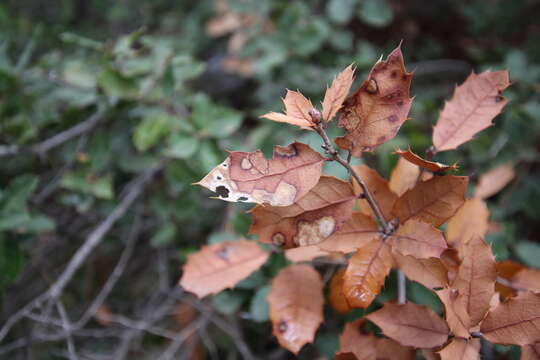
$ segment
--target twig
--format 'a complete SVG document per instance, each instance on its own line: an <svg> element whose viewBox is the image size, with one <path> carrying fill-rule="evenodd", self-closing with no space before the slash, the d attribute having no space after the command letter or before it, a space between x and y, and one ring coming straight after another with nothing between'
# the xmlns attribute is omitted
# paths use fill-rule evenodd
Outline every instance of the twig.
<svg viewBox="0 0 540 360"><path fill-rule="evenodd" d="M56 306L59 314L62 321L62 325L64 332L66 336L66 340L68 347L69 360L78 360L78 357L75 348L74 342L71 333L72 329L64 306L60 300L56 301Z"/></svg>
<svg viewBox="0 0 540 360"><path fill-rule="evenodd" d="M73 277L75 273L80 267L91 253L94 248L101 242L103 238L117 221L125 214L133 203L142 193L146 185L153 177L157 173L165 166L165 162L161 161L158 165L139 176L130 189L110 215L96 228L89 235L85 242L76 252L65 269L55 282L46 291L24 306L7 319L0 331L0 341L5 337L13 326L29 312L37 306L48 300L57 299L67 284Z"/></svg>
<svg viewBox="0 0 540 360"><path fill-rule="evenodd" d="M157 360L172 360L179 349L183 343L208 321L207 318L202 317L195 321L192 322L174 337L173 341L165 351L161 355Z"/></svg>
<svg viewBox="0 0 540 360"><path fill-rule="evenodd" d="M397 271L398 291L398 304L405 304L407 300L406 299L406 278L404 273L400 270Z"/></svg>
<svg viewBox="0 0 540 360"><path fill-rule="evenodd" d="M500 284L518 291L528 291L531 290L526 288L520 287L518 286L511 281L499 276L496 278L496 282Z"/></svg>

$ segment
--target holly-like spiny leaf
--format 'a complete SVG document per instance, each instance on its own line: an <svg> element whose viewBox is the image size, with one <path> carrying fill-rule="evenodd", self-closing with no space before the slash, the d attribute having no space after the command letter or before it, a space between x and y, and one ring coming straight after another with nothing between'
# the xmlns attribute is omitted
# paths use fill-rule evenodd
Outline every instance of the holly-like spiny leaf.
<svg viewBox="0 0 540 360"><path fill-rule="evenodd" d="M405 151L400 149L396 149L394 153L399 155L403 158L412 163L422 168L432 172L444 172L450 170L457 170L457 164L450 165L446 165L438 162L429 161L422 158L418 155L413 152L410 147Z"/></svg>
<svg viewBox="0 0 540 360"><path fill-rule="evenodd" d="M274 121L287 123L298 126L304 129L309 129L314 125L310 113L313 108L311 101L298 91L287 90L286 96L283 100L285 107L285 114L281 113L272 112L262 115L261 117Z"/></svg>
<svg viewBox="0 0 540 360"><path fill-rule="evenodd" d="M475 189L474 196L479 198L484 199L488 198L496 194L506 186L515 176L514 168L512 163L508 162L489 171L481 176L477 185Z"/></svg>
<svg viewBox="0 0 540 360"><path fill-rule="evenodd" d="M412 189L416 185L419 180L420 172L420 168L412 163L401 157L400 157L396 165L392 171L389 184L390 190L399 196L403 195L407 190Z"/></svg>
<svg viewBox="0 0 540 360"><path fill-rule="evenodd" d="M333 81L331 87L327 89L324 98L322 105L322 116L324 121L329 122L335 116L342 106L345 99L349 93L350 88L354 79L354 70L351 64L340 73Z"/></svg>
<svg viewBox="0 0 540 360"><path fill-rule="evenodd" d="M365 184L374 198L376 199L378 205L386 220L391 220L391 211L398 197L390 190L388 182L374 170L365 165L357 165L352 167ZM374 218L376 218L367 200L363 199L359 199L358 203L359 211ZM357 182L353 179L353 183L355 194L361 194L362 190Z"/></svg>

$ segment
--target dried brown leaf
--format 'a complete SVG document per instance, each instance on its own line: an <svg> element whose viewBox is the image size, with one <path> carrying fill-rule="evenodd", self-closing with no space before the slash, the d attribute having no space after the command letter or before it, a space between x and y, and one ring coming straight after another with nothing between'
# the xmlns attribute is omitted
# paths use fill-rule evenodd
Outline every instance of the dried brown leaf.
<svg viewBox="0 0 540 360"><path fill-rule="evenodd" d="M450 288L444 288L444 289L436 291L436 293L445 307L445 315L446 321L453 334L458 337L465 338L469 338L470 334L469 330L470 326L470 317L468 314L463 301L458 302L459 293L456 289Z"/></svg>
<svg viewBox="0 0 540 360"><path fill-rule="evenodd" d="M531 291L536 293L540 293L540 270L536 269L528 268L520 264L509 260L498 262L496 266L498 275L500 280L496 284L495 290L500 293L501 297L504 299L517 295L517 291Z"/></svg>
<svg viewBox="0 0 540 360"><path fill-rule="evenodd" d="M450 165L446 165L438 162L429 161L422 158L418 155L413 152L410 147L405 151L400 149L396 149L394 154L397 154L408 161L422 168L432 172L442 172L452 170L457 170L457 164Z"/></svg>
<svg viewBox="0 0 540 360"><path fill-rule="evenodd" d="M307 145L297 142L285 147L275 146L272 160L267 160L260 150L253 152L241 152L237 151L231 152L229 156L224 162L217 166L197 184L217 193L220 199L232 202L251 202L261 204L266 203L276 206L288 206L298 201L308 193L318 182L321 175L324 158L317 152L313 150Z"/></svg>
<svg viewBox="0 0 540 360"><path fill-rule="evenodd" d="M397 253L393 254L398 267L403 271L408 278L421 284L428 288L440 288L446 286L448 283L447 270L440 259L435 258L423 259L418 259L412 256L404 256Z"/></svg>
<svg viewBox="0 0 540 360"><path fill-rule="evenodd" d="M473 237L484 237L487 232L489 224L489 211L484 201L478 198L474 198L470 199L467 199L464 204L449 221L447 229L447 240L449 245L458 249L469 242Z"/></svg>
<svg viewBox="0 0 540 360"><path fill-rule="evenodd" d="M480 177L479 181L475 189L474 196L479 198L484 199L488 198L496 194L506 186L515 176L513 165L511 162L508 162L489 171Z"/></svg>
<svg viewBox="0 0 540 360"><path fill-rule="evenodd" d="M535 294L531 292L526 292L508 300L497 307L494 311L490 312L481 324L481 331L486 339L492 343L521 345L534 344L540 342L540 294Z"/></svg>
<svg viewBox="0 0 540 360"><path fill-rule="evenodd" d="M385 338L376 338L377 360L415 360L416 350L410 347L403 346L391 339Z"/></svg>
<svg viewBox="0 0 540 360"><path fill-rule="evenodd" d="M348 304L344 296L343 291L343 284L344 280L343 276L345 272L345 269L340 269L335 273L330 282L328 297L328 302L336 312L343 314L349 312L351 309Z"/></svg>
<svg viewBox="0 0 540 360"><path fill-rule="evenodd" d="M310 100L298 91L287 90L287 94L283 100L285 107L285 114L273 112L260 116L278 122L283 122L298 126L305 129L310 129L313 125L311 116L309 113L314 108Z"/></svg>
<svg viewBox="0 0 540 360"><path fill-rule="evenodd" d="M371 334L364 334L361 328L363 324L363 319L361 319L350 323L346 323L343 331L339 339L339 353L351 353L355 355L358 360L376 360L377 357L376 340L375 336Z"/></svg>
<svg viewBox="0 0 540 360"><path fill-rule="evenodd" d="M265 263L268 257L268 253L266 252L253 241L243 240L229 242L228 241L212 245L205 246L196 253L188 255L187 263L183 266L183 273L180 284L184 289L195 294L201 298L209 294L215 294L227 288L231 288Z"/></svg>
<svg viewBox="0 0 540 360"><path fill-rule="evenodd" d="M454 215L458 209L462 206L465 200L465 194L467 187L468 177L447 175L445 176L436 176L429 180L417 184L413 189L406 192L397 200L393 208L392 213L403 223L410 219L415 219L432 224L437 227L441 225Z"/></svg>
<svg viewBox="0 0 540 360"><path fill-rule="evenodd" d="M324 121L329 122L337 113L340 109L344 101L348 94L354 78L354 70L351 64L340 73L333 81L331 87L326 90L325 96L322 105L322 115Z"/></svg>
<svg viewBox="0 0 540 360"><path fill-rule="evenodd" d="M317 245L321 250L345 253L353 252L375 238L380 236L374 219L359 212L354 212L351 217L338 231L322 242Z"/></svg>
<svg viewBox="0 0 540 360"><path fill-rule="evenodd" d="M447 250L447 244L442 232L430 224L419 221L414 219L410 219L400 226L397 231L390 236L388 240L393 250L398 252L403 255L411 255L420 259L439 258L443 251Z"/></svg>
<svg viewBox="0 0 540 360"><path fill-rule="evenodd" d="M281 346L296 354L307 343L313 342L315 334L323 319L323 283L317 271L312 266L300 264L292 265L282 269L272 282L272 288L267 297L269 305L269 315L273 325L273 333L277 338Z"/></svg>
<svg viewBox="0 0 540 360"><path fill-rule="evenodd" d="M381 211L388 221L391 217L391 211L394 204L398 197L390 189L388 182L374 170L365 165L357 165L352 167L354 170L366 185L373 197L376 199ZM358 201L359 212L375 218L375 216L367 200L363 199ZM353 181L354 190L355 194L361 194L362 190L357 182Z"/></svg>
<svg viewBox="0 0 540 360"><path fill-rule="evenodd" d="M520 360L540 360L540 343L536 343L538 344L530 345L525 345L521 347L521 355Z"/></svg>
<svg viewBox="0 0 540 360"><path fill-rule="evenodd" d="M412 102L409 96L409 90L412 78L412 74L406 71L401 50L399 46L390 53L386 61L380 61L375 64L368 77L355 93L346 100L340 112L338 126L346 129L346 135L335 140L336 144L342 149L351 151L354 157L358 157L364 152L371 151L377 146L393 138L401 126L407 118Z"/></svg>
<svg viewBox="0 0 540 360"><path fill-rule="evenodd" d="M255 234L259 236L260 241L290 248L300 246L315 245L326 239L340 228L352 215L355 198L351 185L334 177L321 176L318 184L303 197L292 205L284 207L277 207L257 205L251 212L253 216L253 223L250 229L250 234Z"/></svg>
<svg viewBox="0 0 540 360"><path fill-rule="evenodd" d="M413 188L417 184L420 173L420 168L405 159L400 157L396 165L391 174L390 179L389 186L392 192L399 196L403 195L406 191Z"/></svg>
<svg viewBox="0 0 540 360"><path fill-rule="evenodd" d="M384 334L402 345L424 348L431 348L439 346L445 343L448 337L449 330L444 320L440 318L437 314L427 307L413 303L397 304L386 303L383 308L366 316L366 318L373 322L382 330Z"/></svg>
<svg viewBox="0 0 540 360"><path fill-rule="evenodd" d="M455 149L460 145L472 139L475 134L492 125L492 121L501 111L508 101L501 95L502 91L510 85L507 71L490 72L489 70L479 74L472 73L463 84L457 87L451 100L446 102L433 132L433 143L437 151Z"/></svg>
<svg viewBox="0 0 540 360"><path fill-rule="evenodd" d="M471 339L467 340L458 338L454 338L446 347L439 352L442 360L480 360L480 339Z"/></svg>
<svg viewBox="0 0 540 360"><path fill-rule="evenodd" d="M316 245L312 245L308 246L304 246L295 248L287 249L285 252L285 257L290 261L295 262L299 262L310 261L316 258L330 255L330 253L326 251L322 250Z"/></svg>
<svg viewBox="0 0 540 360"><path fill-rule="evenodd" d="M348 266L344 275L343 292L350 307L355 308L367 308L380 292L386 277L392 268L393 262L391 251L388 245L379 239L374 239L357 250L355 254L350 258Z"/></svg>

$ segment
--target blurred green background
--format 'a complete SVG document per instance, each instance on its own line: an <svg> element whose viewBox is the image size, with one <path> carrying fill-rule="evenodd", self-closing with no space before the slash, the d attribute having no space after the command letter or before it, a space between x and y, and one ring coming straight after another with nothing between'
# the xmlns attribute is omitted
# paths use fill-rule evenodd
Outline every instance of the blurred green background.
<svg viewBox="0 0 540 360"><path fill-rule="evenodd" d="M162 299L169 299L187 255L205 244L241 237L249 227L248 207L209 199L210 192L191 185L226 157L225 149L252 151L261 147L268 155L274 144L288 144L296 138L318 149L320 142L314 135L258 118L262 113L281 110L285 89L299 89L317 104L334 76L349 63L356 63L358 84L376 61L403 41L402 48L408 70L415 70L412 93L416 98L410 116L397 137L361 159L387 177L397 159L391 150L409 145L420 154L430 145L431 130L444 101L471 71L509 69L512 86L504 93L511 101L493 126L457 151L441 153L436 160L451 163L459 160L461 174L471 176L473 185L481 173L510 160L515 164L517 178L498 195L488 200L492 220L500 226L488 236L498 260L511 259L540 268L540 146L540 2L525 0L458 1L368 0L291 1L287 0L207 0L195 1L151 0L5 0L0 3L0 325L14 312L51 284L87 235L113 211L138 176L157 166L161 169L93 252L61 296L71 317L78 318L109 277L127 244L133 248L122 274L101 310L134 322L147 317ZM269 280L286 263L282 255L274 254L270 262L239 286L196 305L183 293L171 311L152 321L173 331L187 327L202 311L209 319L180 349L177 359L237 359L250 355L266 359L287 359L293 356L279 348L271 333L265 297ZM74 343L82 359L155 359L171 345L167 338L117 322L109 323L96 317L87 324L88 331L74 334ZM67 359L66 343L39 335L59 328L25 318L0 345L0 359ZM303 349L301 359L332 358L344 318L327 309L325 325L320 328L316 343ZM440 309L436 297L416 283L408 283L410 299ZM517 348L496 346L496 358L517 358ZM380 301L392 299L396 280L391 276ZM326 172L339 176L346 175L333 165ZM319 264L323 276L336 270Z"/></svg>

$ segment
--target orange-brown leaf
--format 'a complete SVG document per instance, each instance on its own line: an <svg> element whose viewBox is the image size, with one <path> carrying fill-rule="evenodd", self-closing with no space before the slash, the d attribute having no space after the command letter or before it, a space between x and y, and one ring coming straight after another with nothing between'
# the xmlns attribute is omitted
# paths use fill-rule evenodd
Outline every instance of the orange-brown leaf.
<svg viewBox="0 0 540 360"><path fill-rule="evenodd" d="M340 109L344 101L348 94L354 78L354 70L351 64L340 73L333 81L331 87L326 90L325 96L322 105L322 115L324 121L329 122L337 113Z"/></svg>
<svg viewBox="0 0 540 360"><path fill-rule="evenodd" d="M277 338L281 346L296 354L297 354L304 345L313 341L316 332L323 319L323 283L317 271L308 265L291 265L282 269L272 282L272 287L267 297L269 305L269 314L273 327L273 333Z"/></svg>
<svg viewBox="0 0 540 360"><path fill-rule="evenodd" d="M253 216L253 223L250 229L250 234L255 234L259 236L260 241L290 248L298 246L314 245L320 243L335 232L351 217L355 198L351 185L343 181L333 177L322 176L316 186L302 198L292 205L284 207L277 207L257 205L251 212Z"/></svg>
<svg viewBox="0 0 540 360"><path fill-rule="evenodd" d="M272 160L267 160L260 150L251 153L235 151L222 163L215 168L197 184L216 192L222 200L234 202L251 202L261 204L266 203L276 206L287 206L296 202L306 195L318 182L321 175L324 159L320 154L304 144L296 142L286 147L275 146Z"/></svg>
<svg viewBox="0 0 540 360"><path fill-rule="evenodd" d="M502 189L514 178L515 174L512 162L508 162L489 171L480 177L479 181L475 189L474 195L479 198L484 199L488 198L496 194Z"/></svg>
<svg viewBox="0 0 540 360"><path fill-rule="evenodd" d="M409 90L413 74L407 72L404 65L401 49L398 47L390 53L386 61L380 61L375 64L368 77L355 93L346 100L340 112L338 126L346 129L346 135L335 140L336 144L342 149L351 151L354 157L359 157L363 152L371 151L377 146L393 138L407 118L412 102L409 96Z"/></svg>
<svg viewBox="0 0 540 360"><path fill-rule="evenodd" d="M335 273L330 282L328 297L328 302L336 312L341 313L346 313L351 310L343 294L343 283L344 281L343 276L345 272L345 269L340 269Z"/></svg>
<svg viewBox="0 0 540 360"><path fill-rule="evenodd" d="M492 121L501 111L508 101L501 95L502 91L510 85L507 71L492 72L488 70L480 74L472 73L463 84L457 87L451 100L446 102L433 132L433 143L437 151L441 151L453 149L472 139L475 134L492 125Z"/></svg>
<svg viewBox="0 0 540 360"><path fill-rule="evenodd" d="M310 245L308 246L304 246L295 248L287 249L285 252L285 256L289 261L296 262L310 261L316 258L330 255L330 253L326 251L322 250L316 245Z"/></svg>
<svg viewBox="0 0 540 360"><path fill-rule="evenodd" d="M464 246L463 253L464 258L459 268L457 277L452 287L458 291L458 295L457 302L463 302L465 308L470 317L470 321L469 328L475 326L482 320L489 309L491 299L495 291L494 286L497 275L495 259L492 253L491 248L481 237L475 237Z"/></svg>
<svg viewBox="0 0 540 360"><path fill-rule="evenodd" d="M355 355L358 360L375 360L377 355L376 342L376 337L372 334L363 334L361 327L363 323L363 319L361 319L350 323L346 323L343 331L339 339L339 353L351 353Z"/></svg>
<svg viewBox="0 0 540 360"><path fill-rule="evenodd" d="M521 355L520 360L540 360L540 343L536 343L538 344L530 345L525 345L521 347Z"/></svg>
<svg viewBox="0 0 540 360"><path fill-rule="evenodd" d="M266 252L253 241L243 240L230 242L228 241L212 245L205 246L199 251L193 254L188 255L187 263L183 267L183 275L180 281L180 285L190 292L194 293L200 298L210 294L215 294L227 288L231 288L265 263L268 257L268 253Z"/></svg>
<svg viewBox="0 0 540 360"><path fill-rule="evenodd" d="M365 165L357 165L352 167L358 175L364 182L372 195L376 199L381 211L387 220L389 220L391 216L391 211L394 204L397 199L397 195L390 190L388 182L383 178L374 170ZM358 200L359 211L364 214L375 217L367 200ZM355 194L360 194L362 191L358 183L353 179L353 183Z"/></svg>
<svg viewBox="0 0 540 360"><path fill-rule="evenodd" d="M459 293L456 289L450 288L445 288L435 292L445 307L445 317L448 325L454 335L463 338L469 338L470 334L469 330L470 326L470 317L465 307L465 303L462 301L457 301Z"/></svg>
<svg viewBox="0 0 540 360"><path fill-rule="evenodd" d="M377 360L414 360L416 352L413 348L401 345L393 340L386 338L376 338Z"/></svg>
<svg viewBox="0 0 540 360"><path fill-rule="evenodd" d="M465 200L465 194L467 187L468 177L447 175L445 176L436 176L429 180L417 184L413 189L406 192L397 200L393 208L392 213L399 218L401 224L410 219L417 219L431 224L437 227L441 225L454 215L458 209L462 206Z"/></svg>
<svg viewBox="0 0 540 360"><path fill-rule="evenodd" d="M396 304L386 303L383 308L366 316L366 318L375 323L383 332L387 336L401 344L407 346L426 348L433 348L441 345L447 340L449 331L448 327L443 319L430 309L424 306L412 303L400 304Z"/></svg>
<svg viewBox="0 0 540 360"><path fill-rule="evenodd" d="M500 262L496 265L498 277L508 283L507 285L500 283L504 281L498 281L495 288L500 294L503 299L516 295L517 291L531 291L536 293L540 292L540 270L529 268L510 260Z"/></svg>
<svg viewBox="0 0 540 360"><path fill-rule="evenodd" d="M403 255L411 255L419 259L436 258L440 257L443 251L447 249L446 241L441 231L436 228L432 225L411 218L398 228L397 232L393 233L388 239L393 250L398 252Z"/></svg>
<svg viewBox="0 0 540 360"><path fill-rule="evenodd" d="M521 345L534 344L540 342L540 294L535 294L530 292L526 292L508 300L497 307L494 311L490 312L481 324L481 331L486 339L492 343Z"/></svg>
<svg viewBox="0 0 540 360"><path fill-rule="evenodd" d="M367 308L380 292L386 277L392 268L393 262L391 251L388 245L379 239L374 239L357 250L350 260L344 276L343 292L350 307L355 308Z"/></svg>
<svg viewBox="0 0 540 360"><path fill-rule="evenodd" d="M396 165L391 174L390 178L389 187L396 195L400 196L408 190L413 188L417 184L420 173L420 168L416 165L400 157Z"/></svg>
<svg viewBox="0 0 540 360"><path fill-rule="evenodd" d="M438 288L446 286L448 283L447 270L439 258L419 259L412 256L404 256L397 253L393 254L398 267L403 271L408 278L421 284L428 288Z"/></svg>
<svg viewBox="0 0 540 360"><path fill-rule="evenodd" d="M283 100L285 107L285 114L271 112L261 116L261 117L278 122L283 122L298 126L305 129L310 129L313 125L311 117L309 113L313 108L311 101L298 91L287 90L287 94Z"/></svg>
<svg viewBox="0 0 540 360"><path fill-rule="evenodd" d="M422 168L432 172L442 172L450 170L457 170L457 164L450 165L446 165L438 162L429 161L422 158L418 155L413 152L410 147L405 151L400 149L396 149L395 153L399 155L403 158L412 163Z"/></svg>
<svg viewBox="0 0 540 360"><path fill-rule="evenodd" d="M454 338L446 347L439 352L442 360L480 360L480 339L473 339L467 340L458 338Z"/></svg>
<svg viewBox="0 0 540 360"><path fill-rule="evenodd" d="M359 212L355 212L351 217L341 228L327 239L317 245L321 250L345 253L353 252L360 247L361 247L371 240L379 237L380 233L379 233L374 219Z"/></svg>
<svg viewBox="0 0 540 360"><path fill-rule="evenodd" d="M464 204L449 221L447 231L447 240L450 246L460 249L474 237L484 237L488 231L489 223L489 211L484 201L478 198L474 198L470 199L467 199Z"/></svg>

